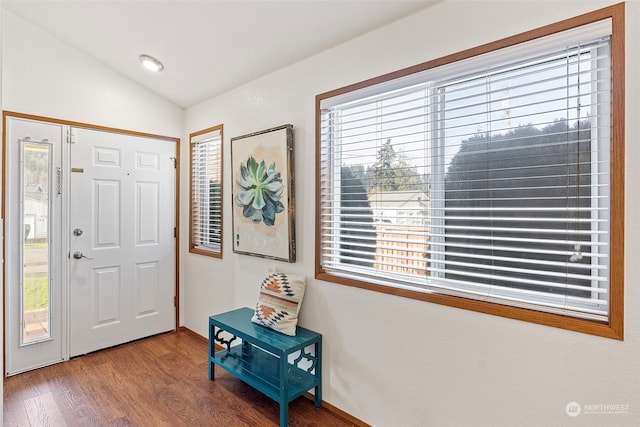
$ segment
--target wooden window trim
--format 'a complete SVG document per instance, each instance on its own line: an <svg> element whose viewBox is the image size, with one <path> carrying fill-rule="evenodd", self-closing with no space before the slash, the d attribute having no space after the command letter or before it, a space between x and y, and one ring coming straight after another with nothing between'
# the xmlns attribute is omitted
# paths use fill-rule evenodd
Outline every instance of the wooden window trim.
<svg viewBox="0 0 640 427"><path fill-rule="evenodd" d="M222 160L224 152L222 141L223 141L223 123L206 129L200 130L189 135L189 181L190 185L189 192L189 252L195 254L221 259L223 256L223 214L222 210L224 197L223 189L224 175L224 169ZM220 224L221 228L220 241L220 251L213 251L201 249L194 245L193 226L193 211L194 203L192 195L193 195L193 140L195 137L219 130L221 142L220 148L221 168L220 182L221 184L221 205Z"/></svg>
<svg viewBox="0 0 640 427"><path fill-rule="evenodd" d="M316 96L316 224L315 279L439 304L588 334L620 340L624 339L624 248L625 104L625 3L621 3L493 42L330 91ZM461 60L515 45L608 18L612 19L611 54L612 61L611 162L615 167L611 168L610 235L610 309L608 322L604 323L544 312L458 297L396 288L338 276L323 269L321 263L322 248L321 243L321 115L320 104L321 100L357 90Z"/></svg>

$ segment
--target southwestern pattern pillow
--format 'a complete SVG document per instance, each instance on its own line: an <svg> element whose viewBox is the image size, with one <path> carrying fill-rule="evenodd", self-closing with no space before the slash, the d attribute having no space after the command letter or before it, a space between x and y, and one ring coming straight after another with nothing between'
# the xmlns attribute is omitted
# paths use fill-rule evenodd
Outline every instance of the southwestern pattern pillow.
<svg viewBox="0 0 640 427"><path fill-rule="evenodd" d="M295 275L278 272L269 272L262 283L258 300L252 322L265 326L287 335L295 336L298 319L298 315L305 290L306 281L304 276Z"/></svg>

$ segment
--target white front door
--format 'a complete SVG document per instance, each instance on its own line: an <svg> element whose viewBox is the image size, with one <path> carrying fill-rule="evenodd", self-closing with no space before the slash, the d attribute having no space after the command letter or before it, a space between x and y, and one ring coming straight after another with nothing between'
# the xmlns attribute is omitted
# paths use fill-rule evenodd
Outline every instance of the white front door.
<svg viewBox="0 0 640 427"><path fill-rule="evenodd" d="M63 270L62 217L63 195L61 185L61 157L64 132L64 127L60 124L35 121L17 117L7 117L5 145L5 241L5 288L6 374L11 375L61 361L64 357L63 330Z"/></svg>
<svg viewBox="0 0 640 427"><path fill-rule="evenodd" d="M175 329L175 282L175 172L176 142L172 141L73 127L70 154L70 209L69 324L70 357L76 356L170 330Z"/></svg>

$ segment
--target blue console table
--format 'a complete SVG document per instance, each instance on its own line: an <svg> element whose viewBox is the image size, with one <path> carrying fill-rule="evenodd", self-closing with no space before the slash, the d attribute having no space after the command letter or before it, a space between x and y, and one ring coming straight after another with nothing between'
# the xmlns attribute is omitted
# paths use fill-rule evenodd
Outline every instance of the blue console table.
<svg viewBox="0 0 640 427"><path fill-rule="evenodd" d="M214 380L214 365L218 365L279 403L280 407L280 427L288 426L288 403L314 388L314 405L319 408L322 402L321 389L321 365L322 335L298 326L296 336L288 336L251 322L254 311L246 307L209 317L209 363L208 374L210 380ZM216 343L223 349L216 352ZM313 347L313 354L308 351Z"/></svg>

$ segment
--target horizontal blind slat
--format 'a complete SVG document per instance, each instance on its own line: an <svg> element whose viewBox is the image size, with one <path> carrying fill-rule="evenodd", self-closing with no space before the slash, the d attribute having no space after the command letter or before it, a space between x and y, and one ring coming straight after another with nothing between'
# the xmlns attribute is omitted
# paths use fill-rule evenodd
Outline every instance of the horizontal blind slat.
<svg viewBox="0 0 640 427"><path fill-rule="evenodd" d="M607 312L609 219L609 151L610 84L609 39L603 35L585 43L568 36L572 44L544 54L541 50L520 60L487 67L485 71L466 74L458 70L452 75L425 72L423 80L411 75L404 88L396 82L383 84L378 94L367 88L359 99L354 93L321 101L320 139L320 208L321 262L324 269L400 285L415 286L506 300L519 305L539 305L598 317ZM584 34L601 34L605 26ZM566 32L556 36L565 40Z"/></svg>
<svg viewBox="0 0 640 427"><path fill-rule="evenodd" d="M222 222L221 199L221 171L222 167L221 134L219 130L202 136L201 139L192 139L192 152L191 167L192 171L191 182L191 193L192 207L191 211L192 229L191 235L192 239L191 244L196 248L209 251L219 251L221 243L221 226Z"/></svg>

